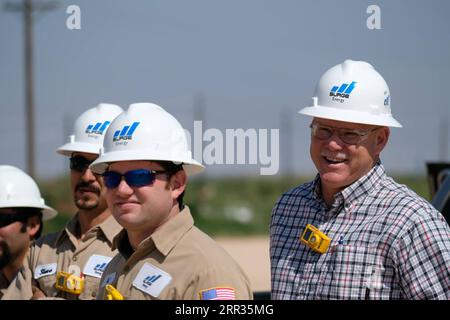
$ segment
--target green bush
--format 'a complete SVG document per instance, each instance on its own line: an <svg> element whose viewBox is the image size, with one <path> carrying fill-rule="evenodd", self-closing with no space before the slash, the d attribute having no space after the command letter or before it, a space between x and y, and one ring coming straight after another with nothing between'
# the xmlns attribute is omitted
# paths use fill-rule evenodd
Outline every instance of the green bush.
<svg viewBox="0 0 450 320"><path fill-rule="evenodd" d="M185 202L190 208L195 220L196 225L210 235L246 235L259 234L268 235L271 211L275 203L281 194L302 183L309 181L314 177L249 177L198 179L191 180L186 191ZM47 221L44 228L44 233L57 231L62 229L66 223L76 212L71 195L69 177L65 177L40 183L42 193L46 203L59 211L58 216L54 219ZM429 194L427 182L425 177L411 177L395 177L397 182L404 184L429 201Z"/></svg>

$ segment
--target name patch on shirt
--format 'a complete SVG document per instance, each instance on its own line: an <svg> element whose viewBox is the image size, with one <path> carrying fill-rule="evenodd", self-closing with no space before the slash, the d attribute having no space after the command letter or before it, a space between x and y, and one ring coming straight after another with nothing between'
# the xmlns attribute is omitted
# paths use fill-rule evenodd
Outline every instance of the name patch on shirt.
<svg viewBox="0 0 450 320"><path fill-rule="evenodd" d="M164 271L146 262L141 268L138 274L133 282L133 286L142 291L154 297L158 297L164 288L170 283L172 279L171 275Z"/></svg>
<svg viewBox="0 0 450 320"><path fill-rule="evenodd" d="M41 278L42 277L52 275L56 273L57 269L57 263L49 263L51 264L39 265L37 266L34 271L34 278L37 279Z"/></svg>
<svg viewBox="0 0 450 320"><path fill-rule="evenodd" d="M87 262L84 268L83 273L86 275L93 276L91 277L101 278L102 275L112 258L107 256L97 255L92 255Z"/></svg>

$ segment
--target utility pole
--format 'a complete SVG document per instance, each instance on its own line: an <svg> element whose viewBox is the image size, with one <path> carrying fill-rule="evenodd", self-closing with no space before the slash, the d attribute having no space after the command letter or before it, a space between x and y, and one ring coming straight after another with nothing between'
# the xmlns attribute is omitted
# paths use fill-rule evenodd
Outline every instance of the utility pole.
<svg viewBox="0 0 450 320"><path fill-rule="evenodd" d="M57 6L57 2L50 2L34 4L32 0L22 0L21 3L7 1L4 7L6 11L20 12L23 14L24 28L24 43L25 87L25 102L26 136L26 152L27 172L31 177L36 178L35 161L35 145L34 138L35 134L34 117L34 81L33 50L33 11L47 11L55 9Z"/></svg>

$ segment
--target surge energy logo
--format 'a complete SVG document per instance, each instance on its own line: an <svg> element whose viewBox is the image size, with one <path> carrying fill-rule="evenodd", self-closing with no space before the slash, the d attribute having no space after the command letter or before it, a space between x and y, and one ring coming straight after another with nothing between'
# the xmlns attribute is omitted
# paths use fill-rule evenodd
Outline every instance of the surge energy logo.
<svg viewBox="0 0 450 320"><path fill-rule="evenodd" d="M95 124L89 124L86 129L85 132L85 133L89 135L91 134L102 135L111 122L109 121L105 121L104 123L100 122L98 122L94 125Z"/></svg>
<svg viewBox="0 0 450 320"><path fill-rule="evenodd" d="M118 142L122 140L131 140L132 138L132 136L138 126L140 122L135 122L131 125L127 125L125 126L120 130L115 131L115 132L113 136L113 140L114 142Z"/></svg>
<svg viewBox="0 0 450 320"><path fill-rule="evenodd" d="M329 95L331 96L333 101L345 102L344 101L344 99L348 99L352 91L354 90L356 82L352 81L350 84L344 83L339 86L333 86L330 91Z"/></svg>

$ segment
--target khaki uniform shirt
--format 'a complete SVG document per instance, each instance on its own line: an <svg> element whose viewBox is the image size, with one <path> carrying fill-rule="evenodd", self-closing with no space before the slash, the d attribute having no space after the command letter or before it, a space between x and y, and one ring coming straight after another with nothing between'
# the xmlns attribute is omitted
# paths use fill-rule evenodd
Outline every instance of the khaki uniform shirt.
<svg viewBox="0 0 450 320"><path fill-rule="evenodd" d="M182 211L163 225L140 244L136 251L131 248L125 229L115 238L114 245L120 251L112 260L103 274L99 291L98 299L106 299L105 286L110 283L120 292L124 299L167 299L180 300L224 298L247 299L253 298L248 278L243 271L227 252L208 236L193 225L193 220L189 208L185 207Z"/></svg>
<svg viewBox="0 0 450 320"><path fill-rule="evenodd" d="M0 300L8 287L10 283L1 270L0 271Z"/></svg>
<svg viewBox="0 0 450 320"><path fill-rule="evenodd" d="M31 284L37 286L50 298L79 299L83 300L96 298L100 279L105 267L117 252L111 249L113 240L122 228L111 215L102 223L92 228L79 240L75 237L78 223L78 214L67 223L65 229L59 232L46 235L40 238L31 246L23 267L11 284L4 296L3 299L28 299L32 297ZM57 274L61 271L84 277L84 289L80 295L63 291L55 287Z"/></svg>

